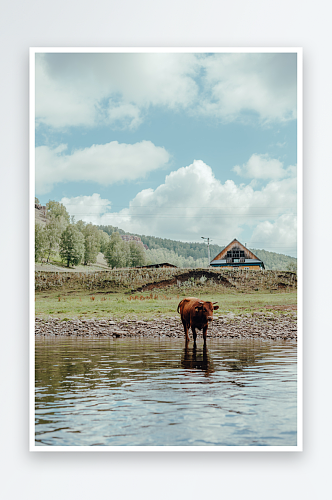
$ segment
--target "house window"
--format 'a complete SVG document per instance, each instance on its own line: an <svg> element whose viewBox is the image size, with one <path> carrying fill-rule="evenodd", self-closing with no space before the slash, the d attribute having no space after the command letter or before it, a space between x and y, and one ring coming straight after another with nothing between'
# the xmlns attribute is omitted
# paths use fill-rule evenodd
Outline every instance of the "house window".
<svg viewBox="0 0 332 500"><path fill-rule="evenodd" d="M239 247L233 247L231 250L227 251L226 258L226 263L236 263L240 262L241 263L245 262L245 251L240 249Z"/></svg>
<svg viewBox="0 0 332 500"><path fill-rule="evenodd" d="M245 252L238 247L235 247L231 250L227 251L226 258L226 259L233 258L238 258L245 257Z"/></svg>

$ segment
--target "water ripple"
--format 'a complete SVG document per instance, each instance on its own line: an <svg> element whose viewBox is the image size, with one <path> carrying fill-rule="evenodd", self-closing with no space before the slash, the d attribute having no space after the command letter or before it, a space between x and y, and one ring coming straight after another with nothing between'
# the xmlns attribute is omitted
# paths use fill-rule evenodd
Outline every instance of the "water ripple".
<svg viewBox="0 0 332 500"><path fill-rule="evenodd" d="M296 358L296 344L283 342L232 340L209 340L208 347L198 344L195 349L191 343L186 349L182 341L131 339L106 340L84 339L45 339L36 339L36 425L36 441L37 445L89 446L295 446L297 441L296 423L297 409Z"/></svg>

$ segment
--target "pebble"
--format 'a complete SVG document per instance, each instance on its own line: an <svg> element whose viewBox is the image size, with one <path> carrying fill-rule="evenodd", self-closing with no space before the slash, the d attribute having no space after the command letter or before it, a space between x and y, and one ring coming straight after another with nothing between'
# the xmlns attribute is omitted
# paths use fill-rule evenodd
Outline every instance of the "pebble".
<svg viewBox="0 0 332 500"><path fill-rule="evenodd" d="M86 319L81 321L76 319L63 321L58 318L50 318L46 319L36 318L35 323L35 336L81 336L92 335L98 337L166 337L184 338L183 326L179 318L157 318L151 321L133 320L118 320L96 319L90 320ZM273 317L269 314L260 313L254 317L250 315L234 316L229 313L214 319L209 326L207 336L211 338L233 338L283 340L297 340L297 330L296 315ZM202 337L202 332L198 330L198 339ZM192 340L191 329L189 335Z"/></svg>

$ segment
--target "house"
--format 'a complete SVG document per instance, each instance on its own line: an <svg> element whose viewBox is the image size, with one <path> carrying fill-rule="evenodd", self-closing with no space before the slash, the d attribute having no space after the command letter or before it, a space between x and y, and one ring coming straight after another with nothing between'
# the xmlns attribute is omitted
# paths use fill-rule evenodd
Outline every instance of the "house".
<svg viewBox="0 0 332 500"><path fill-rule="evenodd" d="M228 245L211 261L210 266L216 268L218 267L236 269L255 269L253 270L265 269L264 263L259 259L249 250L236 239L235 239Z"/></svg>

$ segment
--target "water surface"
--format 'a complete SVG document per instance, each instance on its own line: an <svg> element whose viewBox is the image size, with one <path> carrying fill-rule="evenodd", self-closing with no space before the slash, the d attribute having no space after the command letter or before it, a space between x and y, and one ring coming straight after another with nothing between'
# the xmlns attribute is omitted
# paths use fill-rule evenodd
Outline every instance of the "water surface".
<svg viewBox="0 0 332 500"><path fill-rule="evenodd" d="M297 412L296 361L296 343L250 340L227 340L209 339L206 348L200 342L195 349L191 341L187 349L183 340L112 339L70 338L36 338L36 364L35 429L37 445L80 446L297 446L296 416Z"/></svg>

